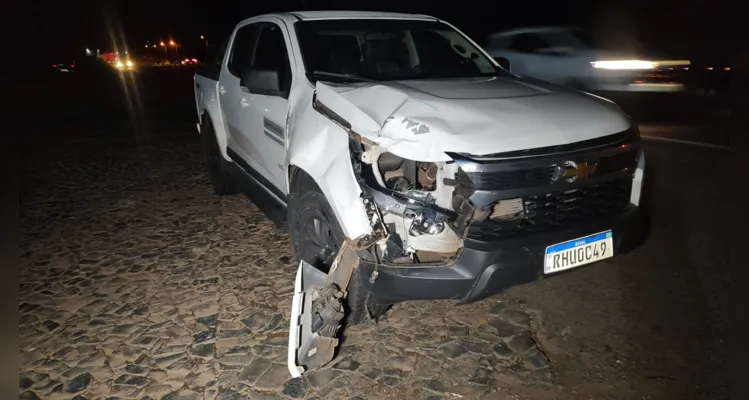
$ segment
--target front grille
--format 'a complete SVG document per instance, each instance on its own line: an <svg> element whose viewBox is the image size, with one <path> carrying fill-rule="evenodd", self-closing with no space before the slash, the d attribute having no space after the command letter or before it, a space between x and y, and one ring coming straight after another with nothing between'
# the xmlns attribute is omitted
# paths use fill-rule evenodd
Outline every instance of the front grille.
<svg viewBox="0 0 749 400"><path fill-rule="evenodd" d="M483 241L491 241L523 234L549 231L620 214L629 206L632 179L624 179L566 190L528 196L523 198L524 217L509 221L496 221L486 220L472 224L469 229L468 238Z"/></svg>
<svg viewBox="0 0 749 400"><path fill-rule="evenodd" d="M462 182L474 190L500 190L517 189L541 186L552 184L554 176L559 165L554 164L532 168L503 170L498 171L467 172L459 176L469 182ZM636 152L633 150L601 158L597 160L598 165L595 175L607 174L621 171L636 166Z"/></svg>
<svg viewBox="0 0 749 400"><path fill-rule="evenodd" d="M522 188L547 185L551 183L556 171L556 165L529 169L500 171L492 172L481 172L477 173L473 172L465 174L470 183L472 188L479 190L501 190Z"/></svg>

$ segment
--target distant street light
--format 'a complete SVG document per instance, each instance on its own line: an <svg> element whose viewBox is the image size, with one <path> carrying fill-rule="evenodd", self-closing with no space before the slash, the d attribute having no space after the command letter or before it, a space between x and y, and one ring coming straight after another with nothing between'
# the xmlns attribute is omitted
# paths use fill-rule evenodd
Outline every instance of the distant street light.
<svg viewBox="0 0 749 400"><path fill-rule="evenodd" d="M177 60L179 60L178 49L178 45L172 40L170 40L169 44L175 48L175 55Z"/></svg>
<svg viewBox="0 0 749 400"><path fill-rule="evenodd" d="M204 35L200 35L200 39L205 41L206 55L207 58L208 56L209 50L209 46L207 38L206 39Z"/></svg>
<svg viewBox="0 0 749 400"><path fill-rule="evenodd" d="M164 47L165 56L165 60L168 60L168 49L163 41L161 41L160 44L161 47Z"/></svg>

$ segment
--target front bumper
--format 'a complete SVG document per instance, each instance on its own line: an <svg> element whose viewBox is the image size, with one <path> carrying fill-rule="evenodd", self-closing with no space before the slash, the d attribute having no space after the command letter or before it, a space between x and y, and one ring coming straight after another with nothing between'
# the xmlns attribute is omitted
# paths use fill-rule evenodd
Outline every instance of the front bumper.
<svg viewBox="0 0 749 400"><path fill-rule="evenodd" d="M377 276L373 284L368 280L364 282L374 297L383 304L391 304L404 301L417 300L458 299L466 303L477 301L498 293L510 287L544 277L543 271L544 253L547 246L611 229L614 237L615 255L628 251L641 245L647 237L648 226L644 213L636 205L631 205L625 212L615 217L561 230L528 235L488 242L466 239L464 248L453 265L408 266L378 265L362 260L359 267L365 277L370 277L376 268Z"/></svg>

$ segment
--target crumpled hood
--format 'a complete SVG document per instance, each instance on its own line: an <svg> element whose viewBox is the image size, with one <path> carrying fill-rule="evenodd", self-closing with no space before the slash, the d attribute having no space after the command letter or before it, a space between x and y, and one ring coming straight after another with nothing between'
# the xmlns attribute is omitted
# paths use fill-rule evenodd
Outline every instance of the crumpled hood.
<svg viewBox="0 0 749 400"><path fill-rule="evenodd" d="M539 81L509 77L477 78L366 83L342 85L317 82L317 100L350 124L352 130L377 143L390 152L405 158L422 161L448 161L447 152L481 155L551 146L577 142L621 132L630 127L629 118L613 103L598 97L569 90Z"/></svg>

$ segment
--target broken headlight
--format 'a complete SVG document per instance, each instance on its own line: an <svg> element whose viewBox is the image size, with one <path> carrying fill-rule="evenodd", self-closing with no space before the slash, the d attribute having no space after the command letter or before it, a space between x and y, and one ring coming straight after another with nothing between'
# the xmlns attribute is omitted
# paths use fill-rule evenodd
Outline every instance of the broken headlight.
<svg viewBox="0 0 749 400"><path fill-rule="evenodd" d="M429 162L420 162L401 158L384 152L375 162L362 164L361 174L363 187L383 212L397 214L409 221L406 227L410 235L416 236L441 234L447 226L454 230L458 236L462 235L469 212L462 203L456 209L451 187L438 185L439 165Z"/></svg>
<svg viewBox="0 0 749 400"><path fill-rule="evenodd" d="M434 191L436 188L436 183L438 168L437 164L430 162L422 162L404 159L391 153L383 153L378 158L376 164L376 168L384 186L392 190L403 192L414 191Z"/></svg>

